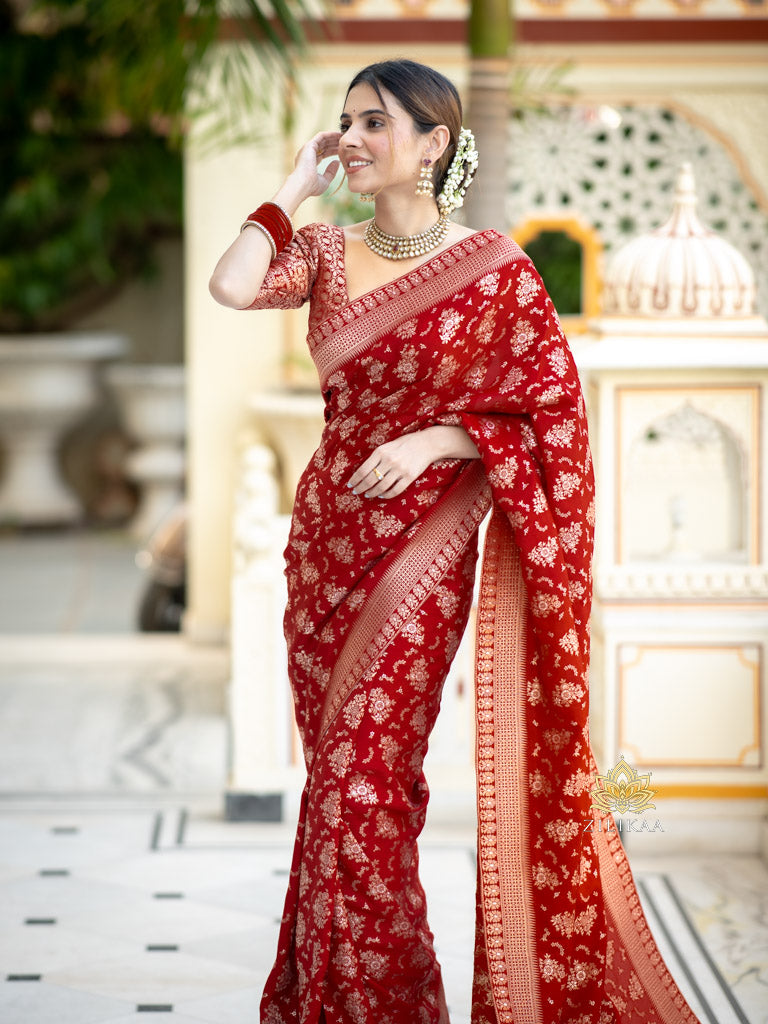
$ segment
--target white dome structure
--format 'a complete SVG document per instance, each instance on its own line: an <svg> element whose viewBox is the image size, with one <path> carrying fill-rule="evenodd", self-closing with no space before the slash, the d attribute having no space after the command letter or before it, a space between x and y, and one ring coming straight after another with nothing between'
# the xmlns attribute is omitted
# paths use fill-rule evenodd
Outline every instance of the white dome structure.
<svg viewBox="0 0 768 1024"><path fill-rule="evenodd" d="M748 262L734 246L701 223L696 212L697 199L691 164L683 164L677 178L672 216L664 225L631 241L616 252L607 270L603 294L604 314L611 317L696 318L748 318L755 314L756 287L754 274Z"/></svg>

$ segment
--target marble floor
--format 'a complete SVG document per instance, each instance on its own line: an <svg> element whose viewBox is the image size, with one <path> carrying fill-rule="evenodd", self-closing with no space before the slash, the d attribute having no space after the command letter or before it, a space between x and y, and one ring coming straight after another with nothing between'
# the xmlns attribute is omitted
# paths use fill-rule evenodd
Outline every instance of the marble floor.
<svg viewBox="0 0 768 1024"><path fill-rule="evenodd" d="M56 534L0 534L0 1024L118 1024L174 1021L180 1024L256 1024L261 990L273 956L292 843L291 826L227 822L221 817L226 774L226 650L197 648L192 656L179 637L135 635L135 607L145 580L134 563L134 542L124 534L63 532ZM629 850L648 919L673 974L703 1024L768 1024L768 865L755 857L720 856L679 859L643 856ZM469 1024L475 870L472 826L447 827L458 815L434 814L422 841L422 873L454 1024Z"/></svg>
<svg viewBox="0 0 768 1024"><path fill-rule="evenodd" d="M44 798L0 801L0 1020L5 1024L119 1024L173 1021L183 1024L244 1024L257 1021L259 995L274 952L292 840L288 826L224 822L215 807L121 800L51 800ZM767 1024L768 1015L768 868L756 858L700 858L636 862L635 871L650 923L673 974L703 1024ZM454 1024L468 1024L473 916L474 854L471 832L428 828L422 843L422 872Z"/></svg>
<svg viewBox="0 0 768 1024"><path fill-rule="evenodd" d="M0 530L0 633L15 635L97 633L122 634L135 632L140 596L147 582L146 575L136 564L138 542L126 532L119 530L90 530L63 528L56 530Z"/></svg>

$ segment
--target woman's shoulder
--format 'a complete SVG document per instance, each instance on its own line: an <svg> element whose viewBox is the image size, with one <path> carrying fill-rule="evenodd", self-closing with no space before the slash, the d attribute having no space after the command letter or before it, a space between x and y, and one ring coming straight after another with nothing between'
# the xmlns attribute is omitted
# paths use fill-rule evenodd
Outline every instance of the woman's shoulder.
<svg viewBox="0 0 768 1024"><path fill-rule="evenodd" d="M480 231L473 232L474 237L482 239L485 245L490 244L489 250L502 259L511 272L520 272L526 268L532 268L533 264L530 258L518 243L510 236L496 229L487 229Z"/></svg>
<svg viewBox="0 0 768 1024"><path fill-rule="evenodd" d="M312 267L312 271L315 275L325 267L333 271L343 265L344 251L344 237L343 230L338 226L322 222L312 222L298 229L294 236L292 247L302 253L303 257Z"/></svg>
<svg viewBox="0 0 768 1024"><path fill-rule="evenodd" d="M322 247L329 243L337 242L342 233L342 229L335 225L317 221L319 222L312 222L297 229L294 237L300 238L311 245Z"/></svg>
<svg viewBox="0 0 768 1024"><path fill-rule="evenodd" d="M453 245L468 239L474 239L484 246L491 243L500 251L511 256L527 260L527 256L519 245L508 235L494 228L479 229L457 224L452 224L450 238Z"/></svg>
<svg viewBox="0 0 768 1024"><path fill-rule="evenodd" d="M477 229L453 222L452 221L449 234L451 241L455 242L459 242L465 239L481 233Z"/></svg>

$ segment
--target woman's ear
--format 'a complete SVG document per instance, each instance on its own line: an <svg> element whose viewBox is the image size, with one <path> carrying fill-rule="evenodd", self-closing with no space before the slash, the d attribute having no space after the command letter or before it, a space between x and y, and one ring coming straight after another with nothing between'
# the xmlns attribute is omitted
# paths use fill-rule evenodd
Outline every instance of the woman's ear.
<svg viewBox="0 0 768 1024"><path fill-rule="evenodd" d="M431 160L432 163L436 163L444 153L450 142L450 133L448 128L444 125L437 125L430 133L429 143L425 153L425 157Z"/></svg>

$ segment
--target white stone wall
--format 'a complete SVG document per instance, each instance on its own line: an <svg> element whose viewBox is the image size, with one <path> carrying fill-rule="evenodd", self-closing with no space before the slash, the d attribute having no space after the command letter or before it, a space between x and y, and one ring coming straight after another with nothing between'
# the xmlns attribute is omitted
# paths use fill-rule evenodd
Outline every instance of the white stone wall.
<svg viewBox="0 0 768 1024"><path fill-rule="evenodd" d="M207 281L214 262L252 209L272 194L289 167L300 140L337 121L346 82L362 64L391 55L381 49L336 46L317 50L311 67L304 70L292 136L283 140L274 116L255 144L210 156L188 155L187 329L190 382L190 604L186 627L191 638L226 639L230 618L230 595L243 602L244 618L236 611L236 631L243 644L245 674L233 679L233 699L238 685L265 684L252 675L269 629L272 657L280 643L275 611L258 613L264 590L249 590L245 575L232 582L232 525L239 439L256 424L252 394L295 380L303 336L302 314L232 312L218 308L207 294ZM764 784L764 770L753 763L752 739L758 729L763 744L767 726L753 696L765 692L763 676L755 683L755 651L764 641L766 616L726 622L720 607L709 619L695 611L668 636L665 604L658 602L658 580L643 594L643 575L614 564L603 566L619 605L595 620L593 730L602 769L611 766L619 752L653 761L670 736L655 730L653 706L661 697L655 662L659 645L669 648L675 666L688 665L684 674L675 670L679 718L696 703L697 683L708 696L698 707L711 710L707 728L727 722L726 735L692 734L683 753L690 762L709 747L731 763L710 768L699 778L700 799L709 786L731 784L733 800L743 784ZM661 103L719 137L760 203L764 204L766 142L758 128L768 117L768 96L764 68L768 47L743 45L717 47L666 47L662 64L656 47L522 47L520 65L545 79L550 69L571 62L564 83L585 104ZM463 715L469 711L462 653L448 686L446 709L433 745L433 774L443 781L446 793L471 795L467 774L471 759L471 732ZM264 773L264 765L236 760L236 787L257 788L260 780L297 780L296 743L280 728L280 749L271 752L278 773ZM399 47L391 53L434 63L464 89L467 65L459 47ZM275 720L290 721L284 679L271 679L267 717L259 728L274 728ZM246 742L261 698L258 689L238 696L233 716ZM747 800L739 821L754 822L741 836L751 849L758 829L761 801ZM736 697L731 703L715 684L729 665L736 667ZM673 766L667 749L666 783L679 779L690 796L692 777L683 765ZM609 441L598 425L594 439L601 474ZM744 566L744 587L761 586L758 566ZM302 211L301 223L326 215L317 201ZM717 589L714 575L695 579L698 590ZM754 511L743 551L754 550L755 521ZM597 482L603 490L614 487L616 467ZM451 769L443 753L453 745L462 752ZM267 560L277 573L279 555L277 538ZM644 620L636 606L642 597L649 606ZM622 732L621 715L634 731ZM280 600L274 587L267 603ZM687 834L701 828L698 817ZM306 362L298 377L307 381ZM726 356L714 377L728 365Z"/></svg>
<svg viewBox="0 0 768 1024"><path fill-rule="evenodd" d="M190 148L186 164L186 330L190 396L189 486L192 514L190 537L190 604L186 627L190 637L221 640L226 636L229 619L230 541L236 435L249 423L248 398L255 391L270 388L300 376L311 381L303 348L304 322L301 313L238 313L219 308L208 295L207 282L218 255L227 247L245 216L275 190L289 168L299 141L337 120L345 86L354 71L367 62L389 56L409 56L435 64L464 89L468 70L461 47L431 46L386 48L329 46L314 50L312 64L303 71L291 138L281 136L278 111L264 121L253 144L202 156ZM663 102L718 132L767 213L768 139L760 127L768 121L768 83L765 72L768 46L741 44L728 46L666 46L661 64L657 47L522 46L516 58L519 67L530 72L532 89L550 69L568 65L563 84L570 94L594 103ZM318 200L301 211L303 223L325 215Z"/></svg>

